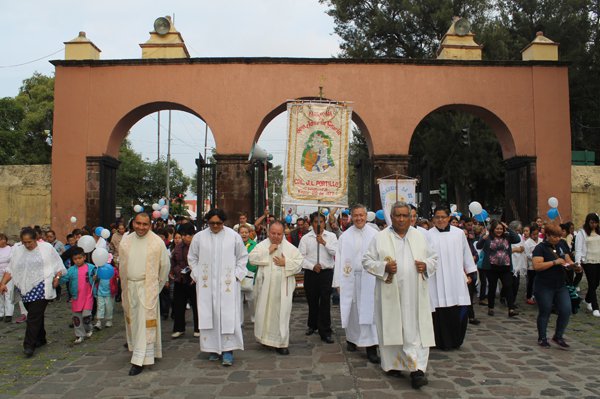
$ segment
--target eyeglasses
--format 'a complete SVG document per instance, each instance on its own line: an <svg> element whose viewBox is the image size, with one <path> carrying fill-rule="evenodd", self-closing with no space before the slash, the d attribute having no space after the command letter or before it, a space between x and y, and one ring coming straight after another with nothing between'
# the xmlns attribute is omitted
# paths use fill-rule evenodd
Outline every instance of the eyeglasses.
<svg viewBox="0 0 600 399"><path fill-rule="evenodd" d="M218 222L208 222L209 225L214 226L219 226L224 224L224 223L220 221Z"/></svg>

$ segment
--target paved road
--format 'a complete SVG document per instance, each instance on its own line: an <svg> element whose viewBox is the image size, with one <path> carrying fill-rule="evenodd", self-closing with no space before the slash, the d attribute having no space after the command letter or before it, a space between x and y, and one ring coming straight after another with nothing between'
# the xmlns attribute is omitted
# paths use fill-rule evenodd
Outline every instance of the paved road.
<svg viewBox="0 0 600 399"><path fill-rule="evenodd" d="M130 356L123 347L124 335L122 312L118 306L115 326L101 331L81 345L73 345L73 331L67 327L70 317L69 307L63 302L50 304L47 313L48 345L38 350L32 359L24 359L20 347L25 326L0 322L0 399L15 396L26 398L137 397L199 398L232 397L390 398L400 397L487 398L510 397L536 398L542 396L581 398L600 398L599 358L600 346L599 319L593 318L589 312L581 312L574 317L566 336L573 349L565 351L554 346L546 351L536 345L535 306L521 305L522 315L513 319L506 317L504 308L498 306L495 317L489 317L479 305L476 310L483 324L469 327L465 344L460 350L445 352L432 349L428 371L429 385L417 391L410 388L410 379L406 376L387 376L375 365L368 363L364 352L346 353L343 332L339 323L339 308L333 307L336 344L323 344L317 336L304 336L307 306L301 297L294 302L290 351L291 356L281 356L254 342L251 325L247 324L244 334L247 350L236 352L234 367L226 368L208 361L206 354L200 353L198 342L190 333L176 340L170 338L172 323L163 323L164 358L138 376L127 376Z"/></svg>

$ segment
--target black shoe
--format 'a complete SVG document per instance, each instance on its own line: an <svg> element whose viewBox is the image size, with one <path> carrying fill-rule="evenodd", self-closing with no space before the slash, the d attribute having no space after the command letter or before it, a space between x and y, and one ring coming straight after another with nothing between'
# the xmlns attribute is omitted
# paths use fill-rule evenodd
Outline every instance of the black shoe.
<svg viewBox="0 0 600 399"><path fill-rule="evenodd" d="M327 336L325 336L321 337L321 340L326 343L329 344L333 344L334 342L333 338L329 335Z"/></svg>
<svg viewBox="0 0 600 399"><path fill-rule="evenodd" d="M41 347L47 344L47 340L45 338L44 340L36 342L35 346L36 348Z"/></svg>
<svg viewBox="0 0 600 399"><path fill-rule="evenodd" d="M290 353L288 348L276 348L276 352L281 355L289 355L289 353Z"/></svg>
<svg viewBox="0 0 600 399"><path fill-rule="evenodd" d="M5 316L4 318L4 322L9 323L13 322L12 321L12 316Z"/></svg>
<svg viewBox="0 0 600 399"><path fill-rule="evenodd" d="M366 348L367 356L369 362L376 364L380 364L380 358L378 355L377 350L377 346L375 345Z"/></svg>
<svg viewBox="0 0 600 399"><path fill-rule="evenodd" d="M137 375L141 373L143 369L143 366L132 365L130 369L128 374L129 376L133 376Z"/></svg>
<svg viewBox="0 0 600 399"><path fill-rule="evenodd" d="M308 336L309 336L313 334L318 330L310 327L306 330L305 335Z"/></svg>
<svg viewBox="0 0 600 399"><path fill-rule="evenodd" d="M23 353L24 351L25 356L28 358L32 357L34 353L34 349L30 348L24 348Z"/></svg>
<svg viewBox="0 0 600 399"><path fill-rule="evenodd" d="M410 373L411 380L411 384L412 388L417 389L418 389L428 384L428 381L424 374L422 370L418 370Z"/></svg>
<svg viewBox="0 0 600 399"><path fill-rule="evenodd" d="M353 352L357 351L357 345L349 341L347 341L347 345L346 348L348 352Z"/></svg>
<svg viewBox="0 0 600 399"><path fill-rule="evenodd" d="M128 343L126 343L128 342L124 343L123 347L126 349L128 349Z"/></svg>
<svg viewBox="0 0 600 399"><path fill-rule="evenodd" d="M478 325L480 324L480 320L479 320L475 318L471 319L469 319L469 324Z"/></svg>

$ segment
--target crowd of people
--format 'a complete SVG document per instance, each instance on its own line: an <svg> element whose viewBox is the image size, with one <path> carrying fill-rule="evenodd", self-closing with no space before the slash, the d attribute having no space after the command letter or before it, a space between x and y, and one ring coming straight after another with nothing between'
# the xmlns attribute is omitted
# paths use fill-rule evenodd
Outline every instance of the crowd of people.
<svg viewBox="0 0 600 399"><path fill-rule="evenodd" d="M127 225L121 221L111 226L107 240L99 230L85 227L71 231L64 245L52 230L23 227L18 242L11 246L6 235L0 233L0 319L12 323L15 305L20 305L20 317L13 322L27 322L23 347L27 358L47 342L43 316L48 302L65 299L71 307L75 344L81 343L96 330L112 327L114 304L120 301L124 311L128 351L132 353L129 375L136 375L162 355L161 323L172 319L172 340L186 334L186 310L192 310L193 336L199 339L200 351L208 353L208 359L230 367L234 362L234 351L243 350L244 319L250 320L256 341L284 356L289 354L290 322L294 292L300 279L308 307L305 336L317 334L326 345L334 342L331 318L332 296L338 301L347 352L365 348L367 359L391 374L408 371L413 389L428 384L426 373L430 347L448 351L462 347L469 324L479 325L474 304L487 305L487 315L496 317L496 299L506 306L509 319L519 316L519 306L537 305L537 342L541 348L570 348L564 337L570 315L579 311L580 302L595 317L600 317L600 310L596 293L600 280L600 231L598 214L588 213L582 228L576 232L572 223L544 223L541 217L531 223L490 221L480 223L468 217L457 216L442 206L435 209L431 220L418 218L415 206L397 201L390 210L391 225L369 218L366 207L360 204L344 211L316 212L305 218L277 220L267 210L251 225L246 213L239 213L237 223L230 229L225 211L213 208L204 216L205 228L199 231L186 217L166 222L140 211ZM550 313L559 314L551 340L547 335ZM579 284L584 274L589 285L584 300L579 299ZM107 264L95 264L102 251L109 252ZM519 295L520 280L526 279L525 292Z"/></svg>

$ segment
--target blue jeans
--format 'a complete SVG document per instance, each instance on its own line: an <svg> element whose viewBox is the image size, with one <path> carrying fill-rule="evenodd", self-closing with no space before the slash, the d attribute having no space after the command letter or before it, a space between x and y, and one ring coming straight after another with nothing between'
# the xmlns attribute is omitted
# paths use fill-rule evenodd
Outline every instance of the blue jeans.
<svg viewBox="0 0 600 399"><path fill-rule="evenodd" d="M534 293L538 306L537 328L538 330L538 339L547 339L546 332L552 308L554 302L558 315L554 337L558 338L562 338L568 324L571 313L571 300L566 286L558 287L550 287L539 284L535 284Z"/></svg>

